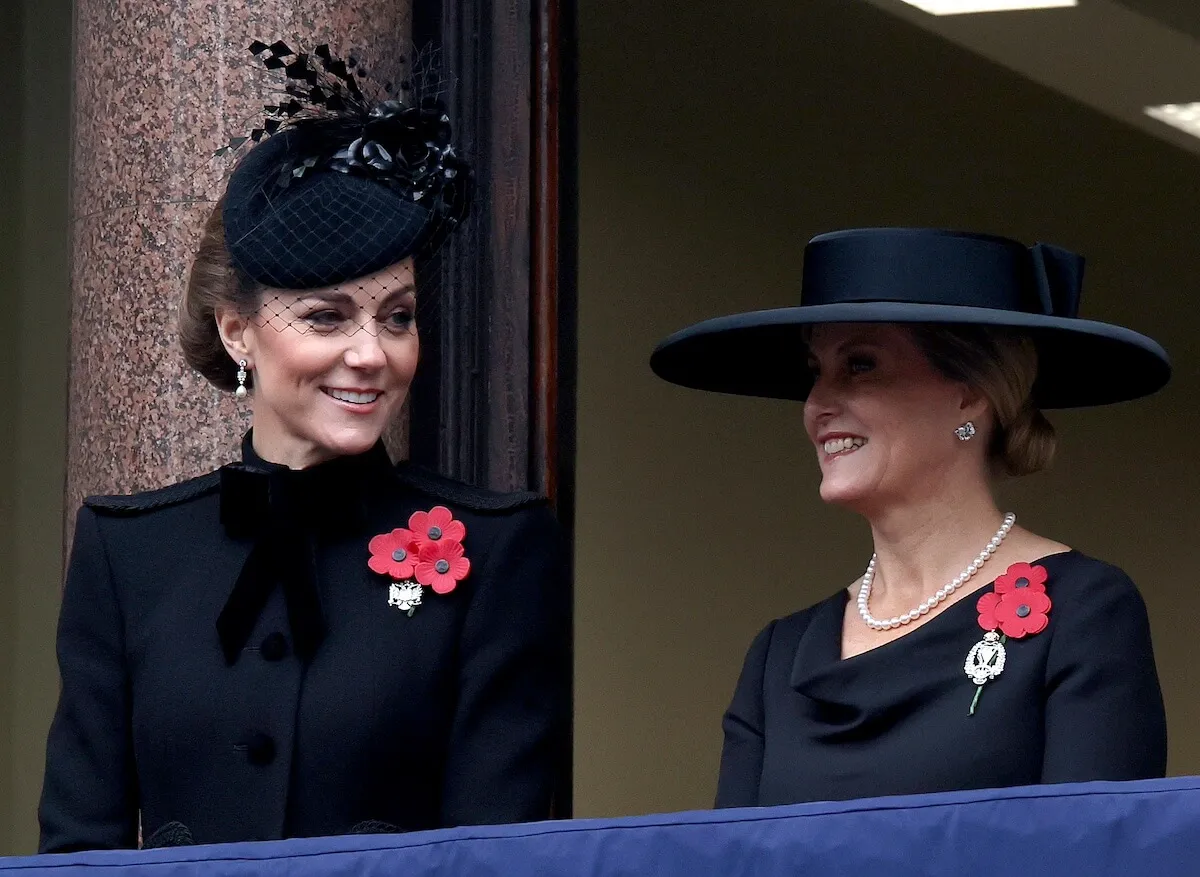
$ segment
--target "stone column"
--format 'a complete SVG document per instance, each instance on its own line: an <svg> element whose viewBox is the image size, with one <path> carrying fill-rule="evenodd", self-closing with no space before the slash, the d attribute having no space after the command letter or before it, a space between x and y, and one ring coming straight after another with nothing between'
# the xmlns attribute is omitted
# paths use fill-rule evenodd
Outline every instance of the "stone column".
<svg viewBox="0 0 1200 877"><path fill-rule="evenodd" d="M265 73L246 49L254 39L312 47L326 42L340 55L353 53L394 70L410 44L411 0L188 0L168 4L149 0L76 0L73 186L73 253L67 485L68 529L83 495L148 489L208 471L236 455L239 437L248 425L248 411L192 373L183 360L176 341L175 318L195 243L228 165L207 158L262 112Z"/></svg>

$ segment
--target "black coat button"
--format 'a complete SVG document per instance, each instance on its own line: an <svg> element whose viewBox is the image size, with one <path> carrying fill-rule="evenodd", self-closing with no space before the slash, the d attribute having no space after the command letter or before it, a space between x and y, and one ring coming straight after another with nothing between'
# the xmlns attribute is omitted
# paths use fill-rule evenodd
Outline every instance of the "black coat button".
<svg viewBox="0 0 1200 877"><path fill-rule="evenodd" d="M274 740L266 734L258 731L246 733L241 745L246 751L247 759L252 765L261 766L266 766L274 760L276 753L276 746Z"/></svg>
<svg viewBox="0 0 1200 877"><path fill-rule="evenodd" d="M272 662L278 661L286 657L289 651L289 645L286 637L282 633L274 632L265 637L260 646L260 653L263 659Z"/></svg>

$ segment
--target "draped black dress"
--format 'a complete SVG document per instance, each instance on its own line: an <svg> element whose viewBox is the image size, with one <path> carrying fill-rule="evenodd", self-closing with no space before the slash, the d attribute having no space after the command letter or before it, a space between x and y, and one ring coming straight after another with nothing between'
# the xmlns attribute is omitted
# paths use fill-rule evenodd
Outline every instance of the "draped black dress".
<svg viewBox="0 0 1200 877"><path fill-rule="evenodd" d="M840 658L843 617L849 596L844 590L817 605L767 625L751 646L724 724L725 737L717 798L718 807L754 806L1045 783L1162 777L1166 766L1166 723L1144 602L1128 577L1115 567L1073 551L1039 560L1049 575L1044 587L1053 604L1042 632L1006 643L1007 663L1002 673L984 686L974 715L969 714L976 687L963 670L968 651L982 636L975 604L987 585L899 639L845 660Z"/></svg>

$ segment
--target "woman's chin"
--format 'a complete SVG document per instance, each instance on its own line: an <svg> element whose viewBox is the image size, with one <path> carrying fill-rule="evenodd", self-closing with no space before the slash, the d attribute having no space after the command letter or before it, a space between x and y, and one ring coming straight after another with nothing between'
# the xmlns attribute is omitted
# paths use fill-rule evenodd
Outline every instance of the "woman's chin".
<svg viewBox="0 0 1200 877"><path fill-rule="evenodd" d="M364 424L351 429L339 430L335 434L327 435L321 443L330 455L335 457L359 455L372 449L381 438L382 430L377 428L371 428Z"/></svg>
<svg viewBox="0 0 1200 877"><path fill-rule="evenodd" d="M859 484L849 483L839 479L826 478L822 481L819 492L821 500L827 504L839 506L853 510L865 503L870 497L871 491Z"/></svg>

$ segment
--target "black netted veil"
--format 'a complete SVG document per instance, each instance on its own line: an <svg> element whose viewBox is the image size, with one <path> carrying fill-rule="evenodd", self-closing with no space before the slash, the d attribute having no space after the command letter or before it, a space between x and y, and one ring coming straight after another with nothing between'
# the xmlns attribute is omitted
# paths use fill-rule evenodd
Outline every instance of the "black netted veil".
<svg viewBox="0 0 1200 877"><path fill-rule="evenodd" d="M327 286L374 273L436 243L434 232L440 218L423 206L370 179L333 171L313 172L284 189L275 188L279 165L298 152L304 133L286 129L252 149L230 178L223 210L226 244L235 267L254 282L275 288L306 289Z"/></svg>

